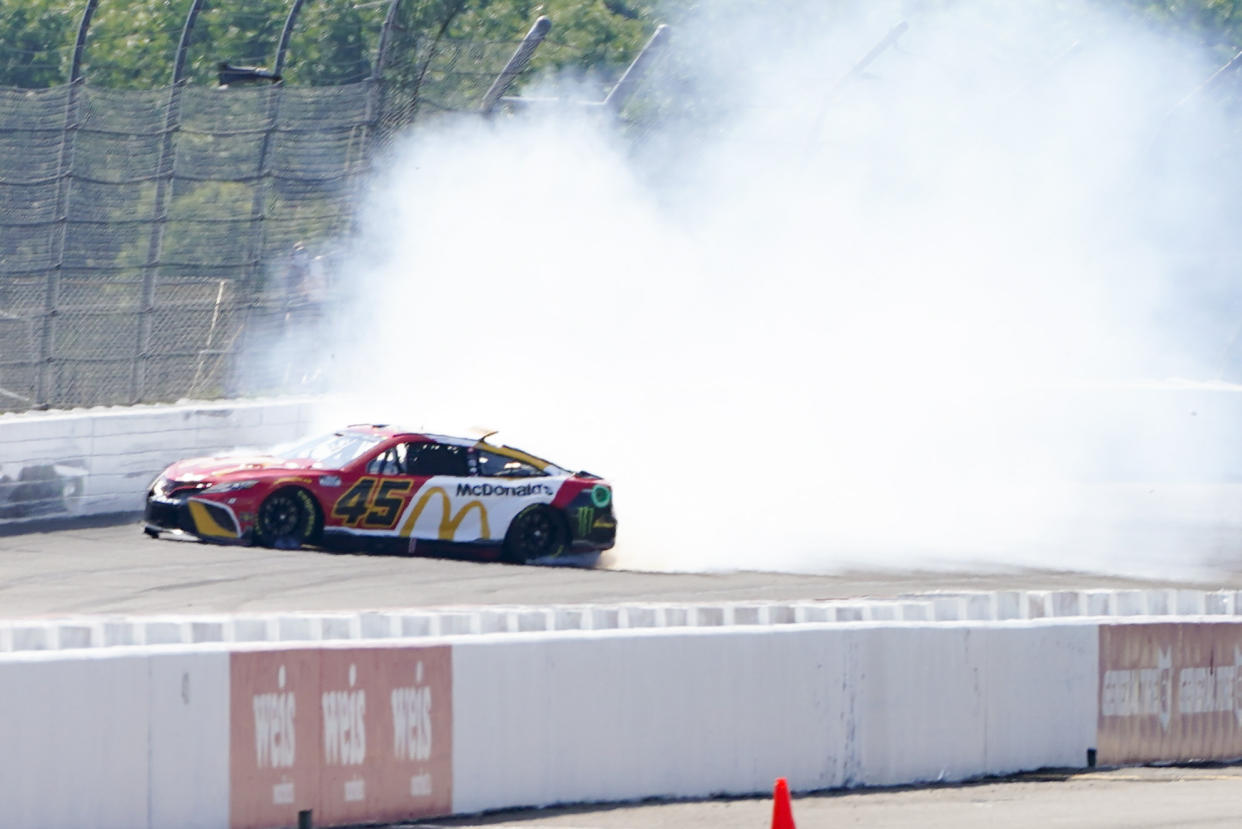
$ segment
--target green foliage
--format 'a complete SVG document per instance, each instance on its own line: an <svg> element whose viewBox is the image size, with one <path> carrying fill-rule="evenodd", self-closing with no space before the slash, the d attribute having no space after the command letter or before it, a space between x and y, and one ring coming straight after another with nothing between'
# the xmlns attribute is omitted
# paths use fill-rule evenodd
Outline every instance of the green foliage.
<svg viewBox="0 0 1242 829"><path fill-rule="evenodd" d="M615 73L630 60L660 20L652 0L401 0L386 60L386 77L402 81L438 76L473 90L481 84L474 76L497 72L537 17L544 14L553 20L553 31L531 68ZM191 0L100 0L89 31L83 72L94 87L153 89L169 83ZM291 36L283 74L291 85L314 86L354 82L371 76L388 2L340 2L305 0ZM67 82L76 33L87 0L0 0L0 86L37 89ZM186 54L186 76L192 84L215 85L219 62L271 67L292 0L205 0L195 23Z"/></svg>
<svg viewBox="0 0 1242 829"><path fill-rule="evenodd" d="M68 78L74 42L83 4L64 0L43 0L37 3L26 0L0 0L0 85L24 88L43 88L61 83Z"/></svg>

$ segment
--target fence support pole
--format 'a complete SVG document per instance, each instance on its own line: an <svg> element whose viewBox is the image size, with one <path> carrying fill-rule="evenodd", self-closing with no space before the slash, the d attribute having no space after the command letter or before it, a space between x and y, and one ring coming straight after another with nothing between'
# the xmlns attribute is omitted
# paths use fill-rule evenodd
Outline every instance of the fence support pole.
<svg viewBox="0 0 1242 829"><path fill-rule="evenodd" d="M381 31L377 49L372 78L377 81L381 78L385 63L390 40L391 29L395 27L399 7L401 0L391 0L386 15Z"/></svg>
<svg viewBox="0 0 1242 829"><path fill-rule="evenodd" d="M304 0L294 0L285 21L279 41L273 70L273 74L278 77L282 76L288 46L296 20L303 5Z"/></svg>
<svg viewBox="0 0 1242 829"><path fill-rule="evenodd" d="M84 57L86 39L92 18L99 0L88 0L87 4L80 22L75 43L75 48L70 77L70 84L81 79L82 62Z"/></svg>
<svg viewBox="0 0 1242 829"><path fill-rule="evenodd" d="M61 143L58 155L56 204L53 219L53 242L51 249L55 256L54 268L48 276L45 294L39 360L37 365L34 401L35 408L47 409L50 405L53 394L53 364L55 349L55 332L60 280L63 274L74 151L76 147L77 104L83 81L81 74L86 38L99 0L88 0L78 27L66 101Z"/></svg>
<svg viewBox="0 0 1242 829"><path fill-rule="evenodd" d="M846 84L858 78L875 60L896 43L899 37L907 31L908 23L903 20L894 25L876 45L867 53L841 78L832 86L819 109L808 139L808 153L812 151L821 132L825 118L835 96Z"/></svg>
<svg viewBox="0 0 1242 829"><path fill-rule="evenodd" d="M646 74L653 60L666 45L668 34L668 25L660 24L647 43L625 71L603 101L603 105L615 114L620 113Z"/></svg>
<svg viewBox="0 0 1242 829"><path fill-rule="evenodd" d="M184 85L184 71L190 37L204 0L192 0L181 34L175 59L156 171L156 189L153 208L153 222L144 269L139 311L139 321L135 355L131 373L130 404L143 402L146 391L147 361L149 357L155 289L158 279L163 237L167 215L165 204L173 176L171 162L175 147L173 132L180 122L179 107L180 94Z"/></svg>
<svg viewBox="0 0 1242 829"><path fill-rule="evenodd" d="M515 78L525 69L535 52L546 36L551 26L551 21L545 16L541 16L537 20L517 48L502 71L484 96L479 108L480 115L489 116L496 104L512 84Z"/></svg>

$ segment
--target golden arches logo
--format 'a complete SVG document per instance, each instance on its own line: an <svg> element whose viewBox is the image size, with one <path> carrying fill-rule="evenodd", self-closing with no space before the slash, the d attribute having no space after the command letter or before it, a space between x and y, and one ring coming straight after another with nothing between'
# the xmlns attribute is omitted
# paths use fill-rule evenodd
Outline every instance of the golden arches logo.
<svg viewBox="0 0 1242 829"><path fill-rule="evenodd" d="M400 531L401 537L409 537L431 498L436 495L440 495L441 517L438 532L439 540L452 541L460 525L471 510L476 508L479 513L483 538L491 538L487 510L478 499L468 501L453 515L451 501L446 491L440 486L429 488L416 502Z"/></svg>

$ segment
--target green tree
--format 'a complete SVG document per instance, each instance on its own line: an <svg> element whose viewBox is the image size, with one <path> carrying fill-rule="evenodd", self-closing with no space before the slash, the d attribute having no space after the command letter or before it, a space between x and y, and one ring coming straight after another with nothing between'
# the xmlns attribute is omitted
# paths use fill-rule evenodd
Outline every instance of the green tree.
<svg viewBox="0 0 1242 829"><path fill-rule="evenodd" d="M64 0L0 0L0 86L27 88L43 88L67 81L78 23L82 13L83 4Z"/></svg>

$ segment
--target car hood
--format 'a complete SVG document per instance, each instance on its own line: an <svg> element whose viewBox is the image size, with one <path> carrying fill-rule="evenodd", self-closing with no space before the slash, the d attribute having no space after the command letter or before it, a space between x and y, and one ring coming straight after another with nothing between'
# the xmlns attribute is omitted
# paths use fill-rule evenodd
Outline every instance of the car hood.
<svg viewBox="0 0 1242 829"><path fill-rule="evenodd" d="M183 460L170 465L163 473L163 477L169 480L186 482L203 481L216 481L227 478L235 478L249 474L268 471L303 471L311 468L311 461L284 459L269 455L263 456L206 457Z"/></svg>

